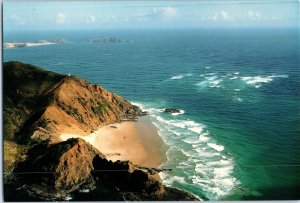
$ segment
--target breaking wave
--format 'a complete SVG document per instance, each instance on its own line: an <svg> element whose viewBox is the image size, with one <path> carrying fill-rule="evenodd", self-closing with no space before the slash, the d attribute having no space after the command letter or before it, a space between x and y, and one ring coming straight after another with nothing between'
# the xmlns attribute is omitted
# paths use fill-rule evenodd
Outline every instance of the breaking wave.
<svg viewBox="0 0 300 203"><path fill-rule="evenodd" d="M193 75L190 73L186 73L188 74L182 74L174 76L169 79L173 80L177 80L185 78L183 77L188 77Z"/></svg>
<svg viewBox="0 0 300 203"><path fill-rule="evenodd" d="M174 117L164 114L160 108L151 108L150 106L137 103L133 103L149 113L152 123L157 127L159 134L165 143L170 147L166 153L168 160L160 166L163 168L172 168L172 172L161 172L160 177L165 185L182 188L187 185L191 186L200 191L210 200L216 200L230 193L231 191L240 182L233 176L234 166L234 160L225 152L225 147L212 138L206 126L200 123L191 120Z"/></svg>
<svg viewBox="0 0 300 203"><path fill-rule="evenodd" d="M275 78L288 78L288 75L275 75L263 76L259 75L255 76L241 76L240 72L236 72L223 74L220 74L213 72L209 73L205 73L200 75L201 79L202 80L194 84L202 89L205 88L218 88L222 87L226 88L225 84L226 85L235 84L235 85L234 91L238 91L242 90L239 88L243 85L241 82L251 87L259 88L264 84L272 82ZM238 81L237 85L236 81Z"/></svg>
<svg viewBox="0 0 300 203"><path fill-rule="evenodd" d="M247 83L246 84L254 86L255 88L259 88L264 83L269 83L274 80L272 79L275 78L286 78L289 76L285 75L272 75L270 76L249 76L241 77L241 81L242 80Z"/></svg>

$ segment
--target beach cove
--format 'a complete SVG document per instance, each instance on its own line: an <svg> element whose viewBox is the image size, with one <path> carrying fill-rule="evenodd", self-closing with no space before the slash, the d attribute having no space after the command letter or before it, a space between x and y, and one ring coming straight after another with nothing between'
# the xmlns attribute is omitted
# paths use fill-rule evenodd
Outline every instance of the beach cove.
<svg viewBox="0 0 300 203"><path fill-rule="evenodd" d="M159 167L166 159L166 153L167 147L162 140L158 134L155 126L151 122L149 116L144 116L138 118L137 122L133 121L128 121L118 122L108 125L104 126L100 128L94 132L88 135L80 135L65 133L58 135L63 142L70 138L81 138L88 142L105 155L109 160L113 161L122 160L122 161L129 160L134 164L143 166L148 167Z"/></svg>

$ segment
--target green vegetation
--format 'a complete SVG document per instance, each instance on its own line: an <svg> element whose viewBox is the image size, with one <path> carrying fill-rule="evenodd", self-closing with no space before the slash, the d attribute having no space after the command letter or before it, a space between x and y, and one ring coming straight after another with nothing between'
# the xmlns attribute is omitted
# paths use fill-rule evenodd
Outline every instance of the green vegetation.
<svg viewBox="0 0 300 203"><path fill-rule="evenodd" d="M98 102L98 106L94 107L93 105L92 107L92 111L96 114L100 114L104 111L102 110L106 110L105 109L107 106L108 105Z"/></svg>
<svg viewBox="0 0 300 203"><path fill-rule="evenodd" d="M39 122L39 126L43 128L46 128L49 121L44 119Z"/></svg>
<svg viewBox="0 0 300 203"><path fill-rule="evenodd" d="M3 63L3 94L4 110L3 114L4 124L4 140L16 141L15 134L21 130L35 110L48 104L50 101L42 96L48 91L48 90L52 88L65 76L51 72L43 70L35 66L15 61Z"/></svg>
<svg viewBox="0 0 300 203"><path fill-rule="evenodd" d="M67 111L66 109L67 114L72 115L78 115L78 109L76 108L70 107L72 106L67 106Z"/></svg>
<svg viewBox="0 0 300 203"><path fill-rule="evenodd" d="M81 97L79 97L78 100L81 104L86 105L87 101L85 99Z"/></svg>
<svg viewBox="0 0 300 203"><path fill-rule="evenodd" d="M25 156L27 149L28 148L22 145L19 145L14 142L4 140L4 151L3 149L4 157L4 177L5 181L6 179L10 174L13 169L17 163L25 159L27 157Z"/></svg>

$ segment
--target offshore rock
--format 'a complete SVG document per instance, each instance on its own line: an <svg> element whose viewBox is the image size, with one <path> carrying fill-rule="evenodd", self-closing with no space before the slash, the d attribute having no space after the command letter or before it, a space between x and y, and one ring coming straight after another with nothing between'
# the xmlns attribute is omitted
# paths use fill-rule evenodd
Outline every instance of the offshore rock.
<svg viewBox="0 0 300 203"><path fill-rule="evenodd" d="M166 108L164 111L164 112L169 113L180 113L180 110L179 109L171 108Z"/></svg>

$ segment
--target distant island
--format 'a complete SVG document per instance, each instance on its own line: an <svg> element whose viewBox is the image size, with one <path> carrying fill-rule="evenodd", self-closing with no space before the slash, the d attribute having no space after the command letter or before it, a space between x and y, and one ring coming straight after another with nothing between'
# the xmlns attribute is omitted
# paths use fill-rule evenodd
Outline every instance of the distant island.
<svg viewBox="0 0 300 203"><path fill-rule="evenodd" d="M66 43L67 41L66 39L62 38L57 38L59 39L49 40L40 40L36 42L8 42L3 44L3 47L6 48L18 48L27 47L38 46L51 45L61 43Z"/></svg>
<svg viewBox="0 0 300 203"><path fill-rule="evenodd" d="M115 37L104 37L102 38L97 38L89 40L89 43L115 43L126 42L130 42L126 40L122 40Z"/></svg>
<svg viewBox="0 0 300 203"><path fill-rule="evenodd" d="M88 140L95 131L107 132L116 132L108 135L115 138L114 142L121 141L126 144L124 126L129 126L146 113L123 98L110 92L96 84L92 84L78 77L63 75L47 71L32 65L13 61L3 63L4 93L3 97L4 105L4 195L5 201L55 201L70 200L70 199L87 201L92 200L113 200L117 201L134 200L200 200L193 195L178 189L165 186L161 183L158 172L172 170L140 165L138 159L133 163L121 154L107 151L102 152L103 146L95 148L94 141ZM154 156L157 151L152 151L150 156ZM149 165L158 165L155 163L149 163ZM127 139L134 139L128 135ZM130 141L134 145L135 141ZM100 145L106 144L101 142ZM67 135L71 135L69 139Z"/></svg>

